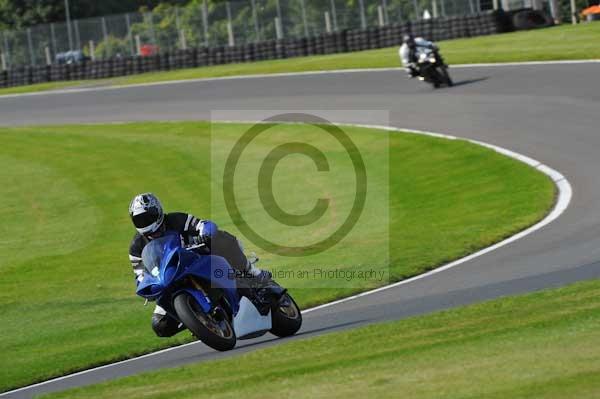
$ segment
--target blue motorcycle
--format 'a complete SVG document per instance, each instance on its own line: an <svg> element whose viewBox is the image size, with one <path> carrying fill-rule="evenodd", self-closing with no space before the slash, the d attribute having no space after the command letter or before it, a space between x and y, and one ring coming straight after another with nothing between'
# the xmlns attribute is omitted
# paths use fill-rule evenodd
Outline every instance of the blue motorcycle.
<svg viewBox="0 0 600 399"><path fill-rule="evenodd" d="M225 259L218 256L197 254L202 246L184 247L180 235L169 231L163 237L150 241L145 247L142 253L142 260L145 268L144 279L139 283L136 293L140 296L153 301L166 310L169 315L182 323L194 336L213 349L224 351L234 348L237 339L246 339L258 337L268 332L280 337L291 336L300 329L302 322L302 315L296 303L286 290L274 282L265 287L256 287L236 277L236 273Z"/></svg>

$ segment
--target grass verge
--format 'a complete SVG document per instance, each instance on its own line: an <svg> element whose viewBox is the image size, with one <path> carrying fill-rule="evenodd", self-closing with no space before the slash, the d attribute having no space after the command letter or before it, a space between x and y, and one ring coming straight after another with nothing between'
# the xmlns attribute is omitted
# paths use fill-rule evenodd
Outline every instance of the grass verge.
<svg viewBox="0 0 600 399"><path fill-rule="evenodd" d="M57 82L53 82L41 83L29 85L18 86L0 89L0 95L23 94L39 92L55 90L78 87L87 82L93 82L91 81L61 81Z"/></svg>
<svg viewBox="0 0 600 399"><path fill-rule="evenodd" d="M155 191L169 210L181 210L222 223L224 209L211 209L211 138L207 122L55 126L28 128L1 128L0 184L5 191L0 204L0 315L3 328L0 350L0 391L184 342L188 335L158 340L150 330L151 307L143 308L141 299L134 296L133 277L126 254L133 231L126 209L130 199L136 192ZM411 134L394 134L362 128L344 129L378 173L378 158L389 170L389 215L378 221L389 226L389 238L370 226L361 232L361 240L340 243L346 256L362 262L385 251L380 237L389 242L389 280L398 281L485 247L540 220L553 204L555 187L546 176L521 163L481 147L459 140L446 140ZM314 176L314 164L281 160L275 180L283 209L300 212L314 206L314 193L306 179ZM282 280L304 308L384 283L371 281L359 286L309 287L301 280ZM278 127L284 135L314 143L324 142L322 132L300 124ZM211 135L222 147L236 139L237 132L248 125L216 124ZM331 192L340 195L337 219L344 217L346 172L336 173ZM270 149L274 141L269 137L257 142L258 149ZM242 186L242 193L255 193L255 179ZM325 146L325 154L336 157L336 149ZM262 260L264 267L272 267L267 253ZM264 256L264 252L247 242L249 248ZM224 224L223 228L237 233L235 226ZM278 224L269 233L278 234Z"/></svg>
<svg viewBox="0 0 600 399"><path fill-rule="evenodd" d="M464 39L458 39L438 42L443 54L449 64L485 63L582 59L600 59L600 48L596 45L600 39L600 24L591 23L576 25L565 25L539 30L525 31ZM157 72L103 80L83 82L87 84L118 85L149 83L164 81L248 75L344 69L399 67L397 47L350 53L306 57L280 60L187 69L165 72ZM4 89L0 89L0 94L20 93L80 86L82 82L59 82L55 83L35 85Z"/></svg>
<svg viewBox="0 0 600 399"><path fill-rule="evenodd" d="M387 398L408 397L415 399L438 398L536 398L597 397L600 391L600 333L600 281L590 281L552 290L498 300L397 322L373 325L363 328L285 344L226 359L139 375L88 387L45 396L46 399L73 398L203 398L258 398L271 397L326 398L367 397Z"/></svg>

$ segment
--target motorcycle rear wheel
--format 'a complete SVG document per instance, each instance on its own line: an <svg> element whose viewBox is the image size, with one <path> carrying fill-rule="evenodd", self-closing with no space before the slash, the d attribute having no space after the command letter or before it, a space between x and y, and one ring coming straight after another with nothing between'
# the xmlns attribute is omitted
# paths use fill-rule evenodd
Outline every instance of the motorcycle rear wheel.
<svg viewBox="0 0 600 399"><path fill-rule="evenodd" d="M279 337L285 337L293 335L299 330L302 324L302 315L298 306L290 295L286 293L281 297L277 303L273 304L271 309L272 319L272 327L270 331L273 334Z"/></svg>
<svg viewBox="0 0 600 399"><path fill-rule="evenodd" d="M234 348L236 344L236 336L233 327L227 317L223 317L219 321L212 315L206 314L198 305L193 297L185 291L175 296L173 304L177 315L186 328L190 330L194 336L201 340L206 345L218 351L226 351Z"/></svg>

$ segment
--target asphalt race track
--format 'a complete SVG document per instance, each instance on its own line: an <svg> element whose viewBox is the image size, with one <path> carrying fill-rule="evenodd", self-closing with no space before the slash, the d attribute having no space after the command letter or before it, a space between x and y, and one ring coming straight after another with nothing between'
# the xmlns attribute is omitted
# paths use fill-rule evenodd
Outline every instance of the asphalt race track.
<svg viewBox="0 0 600 399"><path fill-rule="evenodd" d="M567 284L578 280L600 278L600 100L599 63L476 67L450 69L457 87L435 91L420 82L407 80L402 71L358 72L197 82L79 92L0 98L0 125L42 124L144 120L186 120L209 119L211 110L268 109L279 110L390 110L391 126L433 131L479 140L504 147L534 158L565 174L573 188L573 198L567 211L551 224L520 240L459 266L408 284L308 313L299 336L303 338L371 323L400 318L498 297ZM27 399L38 393L61 390L143 371L239 354L283 341L267 338L239 342L238 348L227 353L218 353L198 343L78 374L0 396ZM372 120L368 112L355 112L352 120L331 118L338 122L382 124L386 121Z"/></svg>

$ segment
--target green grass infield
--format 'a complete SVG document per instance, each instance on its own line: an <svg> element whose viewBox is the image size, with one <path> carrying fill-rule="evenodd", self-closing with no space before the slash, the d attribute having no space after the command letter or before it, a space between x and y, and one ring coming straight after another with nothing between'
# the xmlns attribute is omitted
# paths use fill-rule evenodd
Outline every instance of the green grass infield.
<svg viewBox="0 0 600 399"><path fill-rule="evenodd" d="M292 397L297 398L343 398L352 397L432 399L441 397L449 399L484 398L496 399L513 398L596 398L600 390L600 333L600 281L596 280L527 295L502 299L396 322L377 324L355 330L302 340L225 359L205 362L195 365L143 374L43 397L47 399L72 398L85 399L115 397L124 398L236 398Z"/></svg>
<svg viewBox="0 0 600 399"><path fill-rule="evenodd" d="M0 313L3 327L0 345L0 387L2 391L189 341L189 333L166 339L157 339L150 327L151 306L143 308L141 298L134 296L135 285L127 253L134 230L126 211L131 197L138 192L153 191L160 197L168 211L188 211L202 218L213 218L223 228L237 234L237 227L228 221L219 200L210 200L217 184L212 177L211 135L220 148L231 145L248 125L214 124L211 131L207 122L183 122L0 128L3 149L0 155L0 185L4 188L0 209ZM357 127L343 129L364 155L370 176L388 189L389 207L374 216L376 223L361 224L360 239L343 240L336 251L318 254L320 262L347 269L363 265L373 257L388 275L386 280L313 287L305 279L280 279L304 308L418 274L495 243L541 220L554 204L555 187L548 177L526 165L488 149L460 140L448 140L412 134L393 133ZM311 209L315 200L311 187L324 187L340 197L331 206L333 216L312 233L317 237L320 231L340 221L352 197L345 187L353 187L345 169L340 169L333 182L321 179L313 164L302 157L288 157L277 164L273 185L281 207L298 214ZM340 157L335 147L322 138L323 132L305 125L285 125L274 128L284 136L320 145L327 156ZM258 204L246 200L256 198L256 180L241 180L240 197L250 215L259 211ZM249 168L275 141L268 135L259 140L243 166ZM273 257L246 239L247 251L256 251L264 268L277 267ZM282 230L276 224L265 223L265 234L276 236Z"/></svg>

